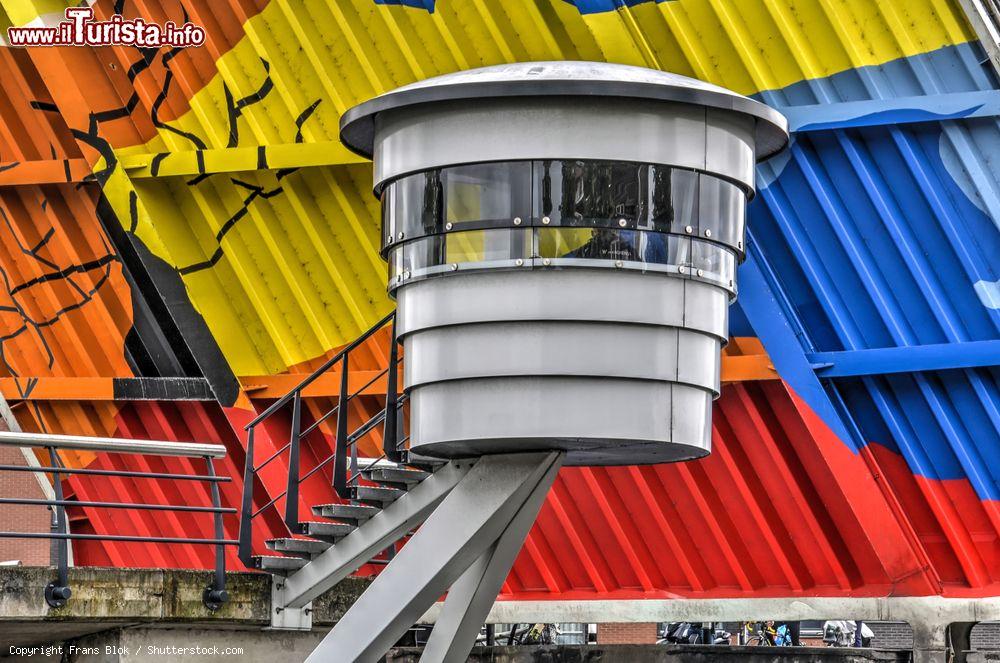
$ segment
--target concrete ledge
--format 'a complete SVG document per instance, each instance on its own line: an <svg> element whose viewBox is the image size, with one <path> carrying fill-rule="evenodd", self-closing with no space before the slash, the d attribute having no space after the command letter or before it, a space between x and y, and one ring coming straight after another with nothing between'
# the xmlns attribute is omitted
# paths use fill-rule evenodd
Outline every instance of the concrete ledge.
<svg viewBox="0 0 1000 663"><path fill-rule="evenodd" d="M777 620L816 620L852 618L868 621L906 621L916 628L918 624L945 625L956 622L976 622L1000 620L1000 597L976 598L951 598L936 596L912 597L805 597L734 599L676 599L533 601L496 601L486 621L490 623L634 622L707 621L739 621L751 614ZM420 622L435 623L442 604L438 602L428 610Z"/></svg>
<svg viewBox="0 0 1000 663"><path fill-rule="evenodd" d="M202 592L211 580L211 571L79 567L70 569L69 582L74 595L64 608L49 608L44 599L44 588L55 576L55 569L47 567L0 567L0 645L33 645L60 641L119 626L155 623L159 626L204 624L257 630L270 624L271 576L257 573L227 572L227 589L230 599L219 611L211 612L202 604ZM316 600L314 607L314 624L328 626L335 623L368 585L366 579L348 578Z"/></svg>

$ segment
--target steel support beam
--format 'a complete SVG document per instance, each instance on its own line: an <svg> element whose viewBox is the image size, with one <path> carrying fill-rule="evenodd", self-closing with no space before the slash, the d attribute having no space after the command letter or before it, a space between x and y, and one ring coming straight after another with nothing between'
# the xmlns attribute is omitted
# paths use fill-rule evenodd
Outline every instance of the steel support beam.
<svg viewBox="0 0 1000 663"><path fill-rule="evenodd" d="M338 623L307 660L313 663L331 661L376 662L421 615L432 604L457 580L466 569L496 543L542 482L561 461L559 452L484 456L441 503L439 507Z"/></svg>
<svg viewBox="0 0 1000 663"><path fill-rule="evenodd" d="M994 117L1000 114L1000 102L994 90L934 94L886 99L847 101L824 104L777 107L787 117L790 132L803 132L887 125L893 125L981 117ZM961 0L975 3L981 0Z"/></svg>
<svg viewBox="0 0 1000 663"><path fill-rule="evenodd" d="M339 141L323 141L312 143L295 143L245 147L220 148L186 151L139 154L122 158L121 163L131 178L190 176L199 174L323 166L335 166L351 164L368 163L370 161L351 152Z"/></svg>
<svg viewBox="0 0 1000 663"><path fill-rule="evenodd" d="M424 663L461 663L465 661L486 618L532 526L562 463L556 461L550 468L496 542L468 568L450 589L420 661Z"/></svg>
<svg viewBox="0 0 1000 663"><path fill-rule="evenodd" d="M425 520L431 513L469 472L475 461L460 461L444 466L413 488L403 497L390 504L369 520L313 560L307 565L284 579L280 591L275 594L275 607L300 609L345 578L391 544Z"/></svg>
<svg viewBox="0 0 1000 663"><path fill-rule="evenodd" d="M0 432L8 432L21 433L22 429L14 414L1 392L0 395ZM53 487L42 472L35 472L36 480L46 500L55 500L55 493ZM19 447L20 451L28 467L40 468L41 464L31 447ZM70 560L72 560L72 552L70 548Z"/></svg>
<svg viewBox="0 0 1000 663"><path fill-rule="evenodd" d="M808 353L807 357L820 378L864 376L897 373L984 367L1000 365L1000 340L978 341L845 351Z"/></svg>

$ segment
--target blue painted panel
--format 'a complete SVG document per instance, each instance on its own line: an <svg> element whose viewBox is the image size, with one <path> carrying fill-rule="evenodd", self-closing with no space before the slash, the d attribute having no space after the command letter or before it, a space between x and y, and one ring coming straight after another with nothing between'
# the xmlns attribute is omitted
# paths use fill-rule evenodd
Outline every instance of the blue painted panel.
<svg viewBox="0 0 1000 663"><path fill-rule="evenodd" d="M755 244L770 270L775 299L786 302L786 319L800 343L774 342L755 299L742 299L746 315L779 366L793 365L806 354L937 344L980 343L975 346L954 346L951 355L970 348L995 348L1000 335L1000 309L992 304L991 285L1000 281L1000 127L993 117L900 124L916 118L904 115L876 126L840 127L797 134L788 153L758 168L761 193L749 209ZM939 480L966 479L981 499L1000 499L1000 375L995 367L906 374L827 378L820 371L821 391L801 371L780 369L783 376L835 430L857 431L865 443L878 443L901 454L916 475ZM764 93L760 97L775 106L815 106L869 100L897 111L904 105L931 108L942 95L986 91L998 95L994 78L977 62L977 45L962 45ZM912 98L923 95L929 101L914 104ZM850 447L856 442L841 435Z"/></svg>
<svg viewBox="0 0 1000 663"><path fill-rule="evenodd" d="M637 6L636 5L668 2L673 0L563 0L567 3L573 5L583 14L587 14L607 12L627 7Z"/></svg>
<svg viewBox="0 0 1000 663"><path fill-rule="evenodd" d="M427 10L430 13L434 13L436 0L375 0L375 4L382 5L394 5L403 6Z"/></svg>

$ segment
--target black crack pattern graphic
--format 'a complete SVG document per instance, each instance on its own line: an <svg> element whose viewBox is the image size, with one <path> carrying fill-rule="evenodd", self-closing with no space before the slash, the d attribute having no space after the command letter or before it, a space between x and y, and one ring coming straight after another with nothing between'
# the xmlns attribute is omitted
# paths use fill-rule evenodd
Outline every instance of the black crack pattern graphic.
<svg viewBox="0 0 1000 663"><path fill-rule="evenodd" d="M0 206L0 216L20 252L44 268L41 275L15 283L5 266L0 265L0 284L6 293L5 301L0 304L0 313L15 313L19 321L0 335L0 362L11 377L18 377L19 373L7 355L6 345L26 333L34 334L45 352L48 368L53 368L55 360L54 354L43 330L58 324L64 315L79 309L93 301L102 287L110 280L113 263L118 262L118 257L101 235L104 252L96 258L82 263L61 266L40 254L55 234L55 228L50 227L34 246L24 246L5 210ZM74 294L74 301L43 313L34 310L32 293L37 287L55 282L65 283ZM83 284L78 282L80 276L86 277Z"/></svg>

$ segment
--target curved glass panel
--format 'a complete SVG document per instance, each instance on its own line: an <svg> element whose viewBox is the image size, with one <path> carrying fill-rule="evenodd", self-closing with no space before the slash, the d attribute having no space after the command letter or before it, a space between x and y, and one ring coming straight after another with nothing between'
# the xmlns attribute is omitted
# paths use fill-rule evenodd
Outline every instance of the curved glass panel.
<svg viewBox="0 0 1000 663"><path fill-rule="evenodd" d="M740 187L711 175L659 165L623 162L568 160L476 164L446 168L406 176L391 183L383 189L383 239L386 251L395 244L426 236L462 230L523 227L527 226L655 231L721 243L742 250L746 195ZM597 251L600 244L591 242L587 251Z"/></svg>
<svg viewBox="0 0 1000 663"><path fill-rule="evenodd" d="M403 243L389 251L389 290L404 283L430 276L464 270L515 269L557 267L576 267L654 271L711 283L735 294L736 253L718 244L694 238L654 232L617 228L525 227L521 228L475 230L435 235Z"/></svg>
<svg viewBox="0 0 1000 663"><path fill-rule="evenodd" d="M698 236L720 242L730 246L737 247L742 251L747 199L743 191L731 183L702 173L699 177L698 215Z"/></svg>
<svg viewBox="0 0 1000 663"><path fill-rule="evenodd" d="M648 177L649 166L629 163L569 160L537 162L535 181L535 218L547 219L551 225L574 226L617 225L621 227L636 227L640 219L645 220L648 215L649 184Z"/></svg>
<svg viewBox="0 0 1000 663"><path fill-rule="evenodd" d="M484 223L494 227L498 225L509 226L515 217L528 215L531 197L531 162L510 162L480 164L448 168L441 170L441 178L444 191L444 204L445 224L451 223L454 229L469 223Z"/></svg>

